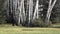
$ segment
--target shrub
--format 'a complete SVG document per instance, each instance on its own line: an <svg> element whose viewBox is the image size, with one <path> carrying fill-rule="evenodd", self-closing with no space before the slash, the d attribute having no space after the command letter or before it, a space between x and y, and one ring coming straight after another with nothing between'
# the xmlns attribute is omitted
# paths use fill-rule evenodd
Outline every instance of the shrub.
<svg viewBox="0 0 60 34"><path fill-rule="evenodd" d="M48 23L47 25L41 18L37 19L34 19L32 22L33 25L31 26L38 27L48 27Z"/></svg>

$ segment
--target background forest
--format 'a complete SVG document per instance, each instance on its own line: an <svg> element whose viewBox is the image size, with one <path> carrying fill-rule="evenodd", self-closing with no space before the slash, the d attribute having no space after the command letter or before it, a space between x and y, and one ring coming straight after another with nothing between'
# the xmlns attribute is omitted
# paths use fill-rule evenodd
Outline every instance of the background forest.
<svg viewBox="0 0 60 34"><path fill-rule="evenodd" d="M44 25L45 20L47 12L46 12L48 8L48 5L49 1L47 0L42 0L38 1L41 3L38 3L44 5L44 6L39 8L39 9L42 8L43 8L43 11L40 11L40 16L39 17L41 18L33 20L31 24L29 25L35 26L39 26ZM57 1L53 8L51 13L50 20L52 24L59 23L60 23L60 0L57 0ZM7 25L7 16L6 18L7 14L5 13L7 13L6 8L8 7L5 6L5 2L7 1L4 0L0 0L0 24L2 24L6 23ZM32 1L34 2L34 4L36 4L36 0ZM22 25L26 25L26 23L21 23ZM51 1L53 2L55 0ZM34 7L33 10L35 9ZM26 0L25 1L26 3ZM25 7L26 9L26 6ZM42 16L42 14L43 14L43 15ZM11 23L11 22L10 21L10 23ZM27 26L28 26L28 25L27 24ZM34 6L35 6L35 5L34 5Z"/></svg>
<svg viewBox="0 0 60 34"><path fill-rule="evenodd" d="M0 0L0 34L60 34L60 0ZM25 10L24 11L24 9L25 9ZM22 16L24 17L21 17ZM27 26L27 27L26 28L26 26Z"/></svg>

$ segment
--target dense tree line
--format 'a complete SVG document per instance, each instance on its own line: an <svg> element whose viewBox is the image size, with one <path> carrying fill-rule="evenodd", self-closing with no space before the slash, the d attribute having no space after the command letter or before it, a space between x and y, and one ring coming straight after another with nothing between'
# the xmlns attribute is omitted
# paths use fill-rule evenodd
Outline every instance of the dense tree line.
<svg viewBox="0 0 60 34"><path fill-rule="evenodd" d="M2 12L0 13L2 16L6 16L7 17L6 20L7 20L7 22L13 23L13 26L15 23L16 25L20 25L21 23L23 25L29 26L30 24L31 26L40 26L40 25L44 25L46 23L47 24L47 23L50 23L51 24L51 23L58 23L60 19L60 16L59 15L60 15L60 2L59 2L60 0L6 0L5 2L3 0L0 0L1 1L0 8L1 9L0 12ZM3 7L5 7L4 9ZM50 11L50 13L48 11ZM44 23L44 22L46 22ZM14 4L15 3L15 4ZM19 3L20 3L20 4ZM4 6L5 5L5 6ZM39 7L39 8L38 8ZM2 13L2 14L1 13ZM48 21L48 22L47 22Z"/></svg>

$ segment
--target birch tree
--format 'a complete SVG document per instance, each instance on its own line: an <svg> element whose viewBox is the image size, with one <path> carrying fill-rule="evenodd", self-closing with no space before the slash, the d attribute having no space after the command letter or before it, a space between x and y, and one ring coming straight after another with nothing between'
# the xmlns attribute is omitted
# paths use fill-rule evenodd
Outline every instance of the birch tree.
<svg viewBox="0 0 60 34"><path fill-rule="evenodd" d="M57 0L54 0L52 4L52 0L49 0L49 6L47 11L46 20L47 24L51 23L50 22L50 18L53 7L54 7Z"/></svg>
<svg viewBox="0 0 60 34"><path fill-rule="evenodd" d="M22 13L21 15L22 10L22 6L23 0L20 1L22 2L19 2L19 7L18 8L20 12L19 11L19 16L18 23L19 25L22 20L23 23Z"/></svg>
<svg viewBox="0 0 60 34"><path fill-rule="evenodd" d="M38 18L41 18L39 17L39 11L43 11L43 8L40 8L40 7L43 7L43 5L39 5L39 0L36 1L36 6L35 6L35 10L33 15L33 19L37 18L38 19ZM39 8L40 8L40 9Z"/></svg>
<svg viewBox="0 0 60 34"><path fill-rule="evenodd" d="M35 19L37 17L38 18L38 2L40 1L37 0L36 3L35 11L34 12L33 19ZM36 15L37 15L37 16L36 16Z"/></svg>
<svg viewBox="0 0 60 34"><path fill-rule="evenodd" d="M29 24L32 19L33 13L33 0L29 0L29 22L28 22Z"/></svg>
<svg viewBox="0 0 60 34"><path fill-rule="evenodd" d="M22 12L23 16L23 22L27 21L26 20L26 15L25 11L24 0L23 1L23 7L22 5L23 9L22 7L23 14Z"/></svg>

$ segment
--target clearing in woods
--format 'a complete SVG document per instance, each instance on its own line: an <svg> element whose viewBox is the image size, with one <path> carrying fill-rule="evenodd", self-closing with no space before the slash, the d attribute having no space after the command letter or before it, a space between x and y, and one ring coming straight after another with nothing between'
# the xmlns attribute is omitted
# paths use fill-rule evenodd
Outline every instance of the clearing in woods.
<svg viewBox="0 0 60 34"><path fill-rule="evenodd" d="M0 34L60 34L60 28L37 28L39 27L33 28L21 27L14 26L8 25L0 25Z"/></svg>

